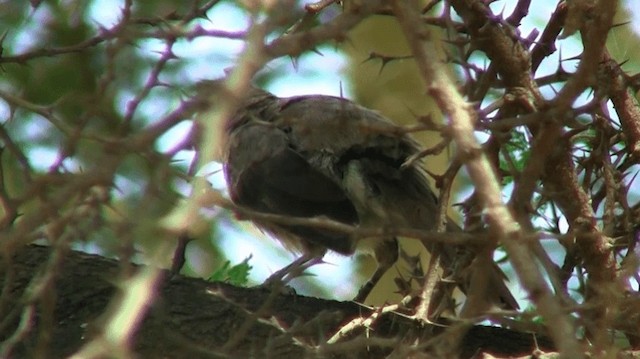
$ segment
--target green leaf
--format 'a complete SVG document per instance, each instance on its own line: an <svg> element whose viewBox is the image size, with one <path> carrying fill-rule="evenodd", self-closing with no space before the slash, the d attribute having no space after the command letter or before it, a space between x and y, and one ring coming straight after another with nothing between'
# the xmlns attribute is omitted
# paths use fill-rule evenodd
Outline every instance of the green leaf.
<svg viewBox="0 0 640 359"><path fill-rule="evenodd" d="M248 279L249 273L252 268L252 266L248 263L252 256L250 256L244 259L241 263L231 266L231 264L228 260L218 269L210 276L209 281L217 281L229 283L233 285L240 286L248 284Z"/></svg>

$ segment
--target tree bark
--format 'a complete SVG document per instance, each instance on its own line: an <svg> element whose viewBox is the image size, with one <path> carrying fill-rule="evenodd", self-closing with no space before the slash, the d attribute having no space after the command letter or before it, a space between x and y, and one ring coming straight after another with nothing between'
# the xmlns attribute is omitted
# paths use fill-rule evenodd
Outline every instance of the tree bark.
<svg viewBox="0 0 640 359"><path fill-rule="evenodd" d="M329 357L333 358L380 357L391 351L390 343L401 343L412 337L434 337L446 331L442 326L424 325L400 314L388 313L380 316L367 331L359 327L334 345L323 344L346 323L357 317L372 315L372 310L352 302L342 302L299 296L291 293L275 295L265 287L244 288L180 276L170 277L167 271L164 284L137 334L132 349L139 357L189 358L232 357L283 358L298 357ZM69 356L100 332L100 325L111 299L117 292L113 279L120 271L120 262L102 257L74 251L67 253L53 283L55 298L47 297L46 301L54 304L52 327L45 329L50 337L46 350L50 358ZM15 332L28 295L25 291L35 274L42 270L53 252L49 247L28 246L14 254L9 262L5 257L0 268L1 282L5 292L2 298L3 319L0 336L3 343ZM489 352L499 356L525 355L535 349L534 335L492 327L476 326L470 328L458 343L449 343L451 352L460 351L462 357L469 357L479 352ZM42 354L43 327L46 321L42 319L45 299L39 298L34 320L13 351L15 358L30 357L37 349ZM536 337L540 349L551 349L551 345L546 338ZM245 323L249 323L248 332L237 332ZM253 316L258 310L261 314L257 319ZM234 346L228 343L238 339Z"/></svg>

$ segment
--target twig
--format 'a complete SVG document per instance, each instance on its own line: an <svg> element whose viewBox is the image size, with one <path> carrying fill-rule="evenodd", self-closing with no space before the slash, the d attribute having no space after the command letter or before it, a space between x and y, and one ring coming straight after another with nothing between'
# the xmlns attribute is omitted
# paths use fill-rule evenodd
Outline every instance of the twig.
<svg viewBox="0 0 640 359"><path fill-rule="evenodd" d="M560 303L551 292L542 275L531 252L521 241L523 234L507 207L501 202L501 193L495 173L473 134L474 129L471 108L462 98L447 75L447 71L436 57L429 33L420 23L417 14L417 1L394 0L394 10L411 48L422 76L430 93L438 104L441 110L450 117L453 138L458 146L459 151L464 157L466 167L482 202L491 229L507 251L510 259L524 287L529 291L531 299L536 303L541 314L549 324L548 328L560 351L565 357L578 358L584 357L574 336L575 330L569 317L563 310ZM518 78L524 75L521 69L509 69L521 72L513 73ZM529 70L527 65L523 70Z"/></svg>

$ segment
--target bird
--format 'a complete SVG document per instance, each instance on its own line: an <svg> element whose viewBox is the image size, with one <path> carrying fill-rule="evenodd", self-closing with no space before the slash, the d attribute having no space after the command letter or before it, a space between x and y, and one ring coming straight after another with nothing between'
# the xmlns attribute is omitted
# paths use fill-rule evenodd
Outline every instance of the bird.
<svg viewBox="0 0 640 359"><path fill-rule="evenodd" d="M321 95L310 95L281 98L252 85L238 102L236 111L224 121L222 153L223 170L231 199L235 204L258 212L304 218L323 217L340 223L363 228L412 228L431 231L436 228L438 199L428 182L427 175L419 161L407 161L420 153L420 146L405 130L379 113L341 97ZM319 227L254 220L256 225L277 239L288 249L301 255L295 263L304 263L314 258L321 258L328 250L347 256L362 252L374 257L378 265L373 275L359 291L355 299L363 302L377 282L399 259L398 240L394 235L371 238L354 236L348 233ZM508 310L517 308L517 303L506 286L503 274L494 262L489 271L489 287L485 292L494 297L486 300ZM445 245L447 262L451 262L460 248ZM222 81L208 81L205 86L223 91Z"/></svg>

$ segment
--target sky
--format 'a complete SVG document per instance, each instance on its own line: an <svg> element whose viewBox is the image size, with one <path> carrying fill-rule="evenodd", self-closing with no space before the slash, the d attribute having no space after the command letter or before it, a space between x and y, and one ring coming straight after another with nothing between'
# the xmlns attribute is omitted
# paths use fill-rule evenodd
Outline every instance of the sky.
<svg viewBox="0 0 640 359"><path fill-rule="evenodd" d="M268 90L282 97L307 94L321 94L350 97L351 93L348 84L344 83L342 70L347 63L346 59L338 52L329 47L324 47L321 54L310 53L301 57L295 67L288 58L277 59L268 65L272 68L286 68L285 75L271 82ZM254 268L251 273L252 283L260 283L270 275L296 258L247 223L239 224L223 223L223 245L232 263L238 263L252 254L251 264ZM190 82L224 76L224 70L234 65L235 58L243 50L243 42L235 40L208 38L201 38L188 42L180 43L175 49L176 54L190 63L188 71L184 74ZM294 284L299 293L317 295L339 299L350 299L357 292L358 283L351 283L353 258L344 257L334 254L330 254L325 257L326 264L315 266L311 271L317 276L298 279ZM249 23L243 12L232 2L223 1L209 12L209 20L202 20L202 26L212 29L221 29L229 31L243 31ZM93 2L89 13L97 25L108 27L116 22L124 1L101 0ZM556 1L534 1L536 8L529 11L533 16L526 17L521 29L524 34L541 27L555 7ZM174 146L187 132L190 127L190 123L182 123L165 135L158 144L158 151L166 151ZM40 148L35 148L30 154L43 169L55 160L56 154ZM208 178L214 187L224 191L225 185L219 164L211 164ZM580 54L579 42L569 38L561 42L562 57L567 58ZM624 5L635 13L629 26L640 33L640 6L631 7L633 0L627 0ZM539 74L555 72L558 56L551 56L542 64ZM495 13L503 11L509 13L515 1L495 1L491 6ZM163 50L163 44L158 41L147 41L140 50L150 53ZM29 31L38 31L36 15L33 27L16 40L27 48L29 44ZM311 286L305 285L314 281L330 282L325 292L318 292ZM140 109L151 114L167 107L150 104ZM191 258L195 264L209 258L193 252ZM194 153L182 152L177 159L183 161L190 161ZM129 99L125 94L121 102L123 109ZM546 88L547 96L553 96L553 88ZM188 195L189 188L183 188L184 194ZM510 189L505 188L505 197Z"/></svg>
<svg viewBox="0 0 640 359"><path fill-rule="evenodd" d="M351 92L348 84L344 84L342 70L348 61L339 53L326 46L321 55L310 53L301 57L295 67L288 58L277 59L268 65L272 68L286 68L285 75L271 82L268 90L281 97L309 94L322 94L338 96L342 93L348 98ZM292 261L295 257L247 223L238 224L224 223L223 245L232 263L239 263L250 254L253 267L251 278L255 283L260 283L272 273ZM216 78L224 75L224 69L233 66L235 58L243 48L242 41L210 38L197 40L177 46L176 54L191 61L193 68L186 74L193 82L206 78ZM306 277L293 283L300 293L328 296L339 299L350 299L357 289L357 284L343 285L351 280L353 259L329 253L325 258L326 264L315 266L311 270L317 277ZM202 21L204 27L231 31L242 31L248 24L247 17L231 2L222 2L209 12L209 21ZM524 35L543 25L556 6L556 1L534 1L535 7L530 10L531 16L526 17L520 29ZM118 2L104 1L96 3L94 16L97 22L107 25L117 19L109 16L119 12L105 10ZM570 38L562 41L559 46L563 59L581 54L580 42ZM171 148L174 141L189 129L188 123L165 135L159 146L159 150ZM209 179L214 187L224 191L225 184L219 164L212 164ZM558 56L552 56L543 62L537 75L556 71ZM496 1L491 4L493 11L509 13L516 1ZM327 278L333 279L325 293L319 293L304 284L317 280L327 285ZM640 12L629 26L640 32ZM150 42L148 50L161 49L162 44ZM544 90L549 98L554 95L554 88L548 87ZM556 246L551 252L561 256L561 250ZM183 159L187 161L192 154L182 153ZM198 262L198 253L193 253L194 262ZM505 198L511 189L505 188ZM565 66L575 66L566 61ZM631 11L640 11L633 7Z"/></svg>

